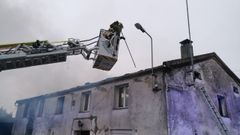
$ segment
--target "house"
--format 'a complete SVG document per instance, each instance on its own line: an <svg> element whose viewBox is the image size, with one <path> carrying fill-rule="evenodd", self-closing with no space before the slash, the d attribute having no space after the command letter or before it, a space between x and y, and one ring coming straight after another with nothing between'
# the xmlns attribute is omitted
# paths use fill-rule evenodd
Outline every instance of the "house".
<svg viewBox="0 0 240 135"><path fill-rule="evenodd" d="M17 107L16 118L13 129L13 135L240 135L240 80L215 53L210 53L192 57L191 58L192 48L190 40L181 41L182 58L164 62L162 66L154 67L154 78L151 73L151 68L117 77L110 78L94 83L90 83L70 89L26 99L16 101Z"/></svg>

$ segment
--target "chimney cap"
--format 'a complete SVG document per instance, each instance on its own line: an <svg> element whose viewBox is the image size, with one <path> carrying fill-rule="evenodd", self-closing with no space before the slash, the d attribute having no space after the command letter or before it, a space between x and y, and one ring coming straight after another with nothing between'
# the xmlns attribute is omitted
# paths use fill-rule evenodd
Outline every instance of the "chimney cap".
<svg viewBox="0 0 240 135"><path fill-rule="evenodd" d="M186 44L190 44L194 42L189 39L186 39L182 41L181 40L180 44L185 45Z"/></svg>

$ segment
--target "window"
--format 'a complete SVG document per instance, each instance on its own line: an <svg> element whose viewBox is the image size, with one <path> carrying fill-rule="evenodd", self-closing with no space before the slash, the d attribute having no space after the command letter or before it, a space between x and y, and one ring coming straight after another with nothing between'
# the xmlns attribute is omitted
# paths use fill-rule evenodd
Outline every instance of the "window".
<svg viewBox="0 0 240 135"><path fill-rule="evenodd" d="M91 96L91 92L83 92L81 97L81 101L80 112L85 112L89 111L90 105Z"/></svg>
<svg viewBox="0 0 240 135"><path fill-rule="evenodd" d="M219 96L217 96L218 98L219 112L222 117L228 117L228 114L226 100L224 96L217 95Z"/></svg>
<svg viewBox="0 0 240 135"><path fill-rule="evenodd" d="M128 84L123 84L125 85L116 86L115 89L115 108L126 108L128 105L128 96L129 98L128 91Z"/></svg>
<svg viewBox="0 0 240 135"><path fill-rule="evenodd" d="M239 95L240 93L237 87L233 86L233 91L234 93Z"/></svg>
<svg viewBox="0 0 240 135"><path fill-rule="evenodd" d="M29 103L26 103L24 108L23 117L23 118L27 117L28 112L29 108Z"/></svg>
<svg viewBox="0 0 240 135"><path fill-rule="evenodd" d="M41 117L44 109L45 100L40 100L39 103L38 115L36 116Z"/></svg>
<svg viewBox="0 0 240 135"><path fill-rule="evenodd" d="M201 74L199 72L195 71L194 72L194 80L198 79L201 80L202 80Z"/></svg>
<svg viewBox="0 0 240 135"><path fill-rule="evenodd" d="M57 105L55 114L62 114L63 113L64 101L65 97L59 97L57 101Z"/></svg>

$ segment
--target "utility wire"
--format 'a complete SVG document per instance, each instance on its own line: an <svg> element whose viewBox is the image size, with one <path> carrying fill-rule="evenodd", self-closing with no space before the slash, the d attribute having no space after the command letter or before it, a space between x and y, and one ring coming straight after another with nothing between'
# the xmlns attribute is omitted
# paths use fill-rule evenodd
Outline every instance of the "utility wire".
<svg viewBox="0 0 240 135"><path fill-rule="evenodd" d="M188 0L186 0L186 7L187 15L188 29L189 40L191 41L191 35L190 22L189 9ZM191 67L193 69L191 69L193 73L194 68L194 64L193 57L194 53L193 55L193 49L192 51L191 54L192 52L191 57Z"/></svg>

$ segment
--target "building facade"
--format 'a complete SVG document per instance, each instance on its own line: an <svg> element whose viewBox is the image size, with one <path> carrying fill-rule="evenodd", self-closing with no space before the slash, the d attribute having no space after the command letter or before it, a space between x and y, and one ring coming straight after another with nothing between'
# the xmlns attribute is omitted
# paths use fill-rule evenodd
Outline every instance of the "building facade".
<svg viewBox="0 0 240 135"><path fill-rule="evenodd" d="M240 80L224 63L215 53L210 53L193 57L194 63L194 70L191 69L191 58L179 59L165 62L160 66L154 68L155 77L152 76L151 69L149 69L113 78L106 79L95 83L88 83L84 85L58 92L22 100L18 100L16 103L18 107L17 109L16 118L13 129L13 135L240 135Z"/></svg>

